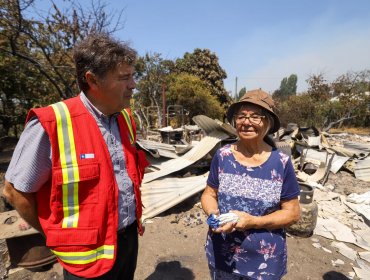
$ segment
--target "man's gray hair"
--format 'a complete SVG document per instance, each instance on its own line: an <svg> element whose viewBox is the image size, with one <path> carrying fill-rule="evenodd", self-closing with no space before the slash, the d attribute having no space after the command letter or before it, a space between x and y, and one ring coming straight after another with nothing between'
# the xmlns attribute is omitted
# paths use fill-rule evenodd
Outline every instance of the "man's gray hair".
<svg viewBox="0 0 370 280"><path fill-rule="evenodd" d="M137 54L135 50L128 46L128 44L114 39L105 33L92 33L87 37L75 46L73 56L75 63L77 79L80 90L85 92L90 88L85 78L85 74L89 71L99 77L103 78L108 72L113 70L123 63L130 65L134 65Z"/></svg>

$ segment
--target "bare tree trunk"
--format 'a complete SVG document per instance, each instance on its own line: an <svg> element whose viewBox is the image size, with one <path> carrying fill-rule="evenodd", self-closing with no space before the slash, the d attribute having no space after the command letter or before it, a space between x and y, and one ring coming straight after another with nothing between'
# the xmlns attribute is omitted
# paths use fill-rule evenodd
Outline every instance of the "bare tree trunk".
<svg viewBox="0 0 370 280"><path fill-rule="evenodd" d="M343 121L355 118L356 117L358 116L353 116L351 117L347 116L349 117L344 117L334 122L329 123L329 124L325 129L324 127L323 131L326 132L335 125L339 123L341 125L338 127L342 127L341 126L343 122Z"/></svg>

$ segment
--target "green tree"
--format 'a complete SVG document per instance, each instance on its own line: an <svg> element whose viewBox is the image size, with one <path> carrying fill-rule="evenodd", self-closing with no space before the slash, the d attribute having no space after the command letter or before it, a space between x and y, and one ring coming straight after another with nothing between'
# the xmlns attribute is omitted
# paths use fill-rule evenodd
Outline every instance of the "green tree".
<svg viewBox="0 0 370 280"><path fill-rule="evenodd" d="M310 126L314 126L319 128L323 127L326 117L328 102L321 102L314 99L310 94L305 93L303 94L290 96L283 101L278 103L278 111L282 126L286 126L288 123L292 122L297 123L300 127Z"/></svg>
<svg viewBox="0 0 370 280"><path fill-rule="evenodd" d="M0 80L0 123L2 126L1 135L13 135L18 136L22 129L27 112L30 108L39 106L48 95L46 91L46 87L42 76L36 72L33 66L15 57L0 53L0 74L2 78Z"/></svg>
<svg viewBox="0 0 370 280"><path fill-rule="evenodd" d="M73 45L79 40L85 37L88 33L95 32L108 31L110 22L104 9L105 5L92 3L93 10L83 9L80 5L73 1L66 1L70 3L70 8L63 11L51 0L50 3L52 8L49 13L45 15L41 15L36 18L29 14L39 15L35 7L39 4L37 0L0 0L0 27L2 31L0 39L3 42L8 42L8 44L2 45L0 51L12 55L33 65L35 69L47 80L55 91L57 91L61 98L67 98L72 96L76 93L77 89L74 73L72 54Z"/></svg>
<svg viewBox="0 0 370 280"><path fill-rule="evenodd" d="M12 120L10 126L15 126L23 122L26 111L33 106L43 105L73 96L78 92L72 56L72 49L74 44L91 32L113 32L119 28L119 24L113 25L112 18L106 11L106 5L97 0L91 0L91 8L87 5L82 6L75 1L69 0L64 1L70 6L63 11L56 5L54 1L50 0L50 12L44 13L35 7L39 6L38 0L0 0L0 46L1 70L2 81L0 91L1 104L0 121L5 131L9 134L9 115Z"/></svg>
<svg viewBox="0 0 370 280"><path fill-rule="evenodd" d="M139 58L135 66L137 83L137 92L134 97L135 100L134 111L141 124L145 119L146 125L149 125L148 121L148 117L145 111L145 107L152 106L157 108L158 122L157 126L160 127L162 123L163 102L162 95L166 85L166 78L171 72L174 67L173 61L163 59L159 53L154 53L152 54L148 53Z"/></svg>
<svg viewBox="0 0 370 280"><path fill-rule="evenodd" d="M21 81L17 76L18 68L13 66L16 65L16 60L15 62L13 58L5 57L0 53L0 75L3 77L0 80L0 123L2 126L1 135L9 135L10 129L16 125L18 121L18 117L25 114L25 112L19 112L19 104L22 99L20 95L24 89L24 85ZM13 101L18 100L15 102ZM13 104L16 103L17 105Z"/></svg>
<svg viewBox="0 0 370 280"><path fill-rule="evenodd" d="M187 73L198 77L208 85L213 96L216 96L219 102L223 105L227 106L231 101L231 99L224 87L223 81L227 76L225 70L219 65L219 61L217 55L213 53L208 49L202 49L196 48L193 53L185 53L183 58L176 59L175 68L178 73Z"/></svg>
<svg viewBox="0 0 370 280"><path fill-rule="evenodd" d="M273 97L279 99L283 100L292 95L296 95L297 91L297 84L298 78L296 74L291 74L287 79L286 77L281 81L280 88L273 93Z"/></svg>
<svg viewBox="0 0 370 280"><path fill-rule="evenodd" d="M240 100L240 99L244 94L245 96L246 91L246 87L245 87L241 88L241 89L238 94L238 100Z"/></svg>
<svg viewBox="0 0 370 280"><path fill-rule="evenodd" d="M283 125L293 121L302 126L315 126L326 131L335 126L341 126L345 120L347 125L361 127L365 127L369 125L370 121L370 70L366 70L358 72L350 72L340 76L331 83L327 82L322 74L312 76L308 79L309 87L307 92L294 96L289 96L286 100L281 100L277 103L281 120Z"/></svg>
<svg viewBox="0 0 370 280"><path fill-rule="evenodd" d="M167 96L167 104L172 105L182 105L189 113L189 120L194 116L201 114L205 115L209 117L218 119L222 120L222 118L224 111L217 99L212 93L206 83L196 76L185 73L179 74L172 74L169 78Z"/></svg>
<svg viewBox="0 0 370 280"><path fill-rule="evenodd" d="M307 93L316 101L325 101L329 100L330 96L331 87L330 85L324 77L324 75L320 73L316 75L312 75L306 80L309 86Z"/></svg>
<svg viewBox="0 0 370 280"><path fill-rule="evenodd" d="M161 106L163 85L165 84L167 75L170 74L173 68L173 62L169 60L165 60L162 58L160 53L146 53L143 57L139 57L135 65L137 84L136 88L138 92L135 96L140 103L144 106Z"/></svg>
<svg viewBox="0 0 370 280"><path fill-rule="evenodd" d="M330 121L350 119L352 124L356 126L365 126L369 121L370 98L369 94L370 90L370 69L357 72L349 72L340 76L331 84L332 94L336 98L331 102L337 103L336 107L332 109ZM341 125L343 121L338 123Z"/></svg>

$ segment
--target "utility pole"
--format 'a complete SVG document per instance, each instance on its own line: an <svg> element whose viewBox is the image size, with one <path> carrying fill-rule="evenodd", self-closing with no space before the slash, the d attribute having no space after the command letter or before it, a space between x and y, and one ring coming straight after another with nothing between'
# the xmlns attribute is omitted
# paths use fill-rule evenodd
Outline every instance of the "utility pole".
<svg viewBox="0 0 370 280"><path fill-rule="evenodd" d="M165 127L167 125L166 120L166 115L167 117L166 110L166 96L165 94L166 86L164 82L162 85L162 103L163 111L162 109L163 114L162 123L162 127Z"/></svg>
<svg viewBox="0 0 370 280"><path fill-rule="evenodd" d="M238 77L236 77L235 80L235 101L237 101L238 93L237 94L237 89Z"/></svg>

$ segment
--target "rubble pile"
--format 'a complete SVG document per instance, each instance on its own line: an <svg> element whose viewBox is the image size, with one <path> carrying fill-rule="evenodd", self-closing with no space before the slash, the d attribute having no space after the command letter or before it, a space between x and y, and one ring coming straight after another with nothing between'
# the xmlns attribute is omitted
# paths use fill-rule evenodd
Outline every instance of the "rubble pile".
<svg viewBox="0 0 370 280"><path fill-rule="evenodd" d="M329 254L334 250L343 255L344 259L332 259L333 267L342 265L346 262L350 262L354 270L348 273L348 277L352 280L355 276L361 279L370 279L370 156L370 136L350 135L346 133L336 134L320 133L316 128L301 129L296 127L291 130L280 129L277 136L279 140L290 144L292 158L295 167L298 180L315 188L314 199L318 206L318 216L314 235L324 237L332 241L331 248L324 248L316 238L312 239L314 247Z"/></svg>
<svg viewBox="0 0 370 280"><path fill-rule="evenodd" d="M184 226L193 228L199 226L197 225L202 225L207 218L202 209L200 203L197 203L194 208L189 211L178 214L177 213L171 221L171 223L182 223Z"/></svg>
<svg viewBox="0 0 370 280"><path fill-rule="evenodd" d="M311 240L314 247L321 253L330 255L334 250L343 255L343 259L333 258L331 262L334 268L350 262L353 268L348 274L348 278L370 279L370 144L370 137L345 134L335 134L321 133L315 128L300 128L296 125L290 123L287 129L280 129L276 134L271 136L275 140L277 147L291 156L296 172L299 181L314 188L314 200L317 205L317 222ZM180 224L193 228L204 224L206 217L199 202L201 191L205 188L210 160L216 149L227 143L231 143L237 139L235 130L232 126L204 116L196 116L194 120L196 125L185 129L188 133L187 141L177 139L179 130L173 131L168 128L161 133L167 135L166 141L160 141L159 133L148 133L148 137L144 140L138 140L138 144L146 153L151 165L146 171L141 189L143 205L143 223L151 223L156 222L153 218L193 196L192 204L189 211L180 211L176 213L171 212L172 217L171 223ZM330 247L321 245L317 235L332 240ZM172 134L176 136L175 140L170 139Z"/></svg>
<svg viewBox="0 0 370 280"><path fill-rule="evenodd" d="M323 247L318 240L314 238L313 246L327 254L336 251L343 255L343 259L332 259L333 267L342 265L346 262L350 262L354 270L347 273L348 277L352 279L356 276L361 279L370 279L369 273L370 269L370 203L361 196L370 190L370 165L366 165L370 157L370 137L357 135L320 133L316 128L300 128L295 125L287 129L281 129L273 136L278 148L290 155L294 164L298 180L302 183L310 185L314 188L314 201L318 204L317 217L317 223L313 233L317 236L321 236L333 241L329 248ZM210 156L213 151L223 143L236 141L235 132L232 127L220 123L203 116L197 116L195 119L207 136L214 135L197 151L196 145L185 154L173 159L166 160L156 166L158 170L143 179L146 184L158 187L160 180L168 180L169 185L174 185L174 172L193 165L206 155ZM172 223L182 223L186 226L193 227L203 223L206 218L199 206L195 208L196 212L175 214ZM201 191L205 186L206 174L203 174L203 181L197 181ZM182 192L177 188L171 188L173 192L176 189L179 196L188 194ZM184 164L185 158L194 160ZM202 146L202 140L196 143ZM161 173L161 169L165 169L166 171ZM161 178L163 173L165 179Z"/></svg>
<svg viewBox="0 0 370 280"><path fill-rule="evenodd" d="M357 213L347 206L347 197L332 191L326 188L321 185L317 185L315 192L314 199L317 201L319 210L317 223L314 234L321 236L334 241L331 244L332 250L336 250L345 257L344 260L351 263L356 274L361 279L370 279L370 257L370 229L367 219L361 215ZM334 267L341 264L337 262L333 262ZM316 247L328 252L324 247Z"/></svg>

